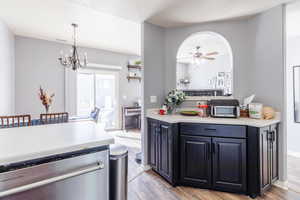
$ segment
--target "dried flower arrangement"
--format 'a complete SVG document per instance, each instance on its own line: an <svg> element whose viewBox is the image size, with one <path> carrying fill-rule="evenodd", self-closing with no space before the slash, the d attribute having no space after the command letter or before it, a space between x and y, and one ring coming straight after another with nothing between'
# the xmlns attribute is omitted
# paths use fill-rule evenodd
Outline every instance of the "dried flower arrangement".
<svg viewBox="0 0 300 200"><path fill-rule="evenodd" d="M49 111L49 109L53 101L53 97L55 96L54 92L52 95L49 95L43 90L41 86L40 86L38 95L39 95L40 100L42 101L42 104L45 108L47 114Z"/></svg>

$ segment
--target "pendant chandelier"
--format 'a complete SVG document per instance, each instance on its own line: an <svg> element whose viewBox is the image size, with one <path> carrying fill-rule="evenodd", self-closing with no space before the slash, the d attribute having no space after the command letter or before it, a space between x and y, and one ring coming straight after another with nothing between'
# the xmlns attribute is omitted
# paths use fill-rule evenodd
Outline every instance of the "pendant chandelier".
<svg viewBox="0 0 300 200"><path fill-rule="evenodd" d="M81 62L78 54L76 36L76 28L78 28L78 25L73 23L74 24L71 24L74 29L73 43L70 55L64 55L63 51L61 51L61 55L58 59L63 66L68 68L72 68L72 70L76 71L80 68L88 66L87 65L87 54L85 53L83 57L83 62Z"/></svg>

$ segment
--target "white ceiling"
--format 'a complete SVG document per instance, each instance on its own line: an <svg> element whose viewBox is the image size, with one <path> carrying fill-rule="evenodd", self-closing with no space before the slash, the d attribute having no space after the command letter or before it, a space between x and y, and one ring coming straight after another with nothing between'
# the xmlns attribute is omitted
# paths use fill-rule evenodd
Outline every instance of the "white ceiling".
<svg viewBox="0 0 300 200"><path fill-rule="evenodd" d="M75 3L70 0L2 0L0 8L0 20L2 19L16 35L26 36L54 41L57 39L72 42L73 30L70 24L74 22L79 24L78 35L78 41L79 45L88 47L104 49L119 52L137 55L140 55L141 43L141 27L140 23L118 17L104 13L99 12L94 9Z"/></svg>
<svg viewBox="0 0 300 200"><path fill-rule="evenodd" d="M61 39L70 42L72 37L72 31L70 24L74 22L79 23L79 44L83 46L91 47L132 54L140 55L141 49L141 22L146 21L165 27L172 27L195 23L238 17L254 14L290 0L183 0L84 0L2 0L0 8L0 18L18 35L26 36L50 40Z"/></svg>
<svg viewBox="0 0 300 200"><path fill-rule="evenodd" d="M293 0L70 0L74 2L79 2L83 5L94 8L99 11L112 14L118 16L138 22L148 21L154 24L166 27L171 27L203 22L219 20L240 17L256 14L263 11L281 4L292 1Z"/></svg>
<svg viewBox="0 0 300 200"><path fill-rule="evenodd" d="M234 18L256 14L263 11L273 7L290 1L291 0L183 0L174 0L172 4L168 8L163 10L150 18L149 21L156 24L166 27L170 27L196 23Z"/></svg>

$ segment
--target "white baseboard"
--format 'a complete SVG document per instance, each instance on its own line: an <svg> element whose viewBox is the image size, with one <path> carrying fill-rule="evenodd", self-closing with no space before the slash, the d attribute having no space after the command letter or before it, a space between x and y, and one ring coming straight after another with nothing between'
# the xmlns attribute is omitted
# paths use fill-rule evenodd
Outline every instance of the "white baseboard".
<svg viewBox="0 0 300 200"><path fill-rule="evenodd" d="M147 171L151 169L150 165L141 165L144 171Z"/></svg>
<svg viewBox="0 0 300 200"><path fill-rule="evenodd" d="M296 152L288 150L287 153L289 155L295 157L300 158L300 152Z"/></svg>
<svg viewBox="0 0 300 200"><path fill-rule="evenodd" d="M274 185L285 190L288 190L288 181L279 181L279 180L275 182Z"/></svg>

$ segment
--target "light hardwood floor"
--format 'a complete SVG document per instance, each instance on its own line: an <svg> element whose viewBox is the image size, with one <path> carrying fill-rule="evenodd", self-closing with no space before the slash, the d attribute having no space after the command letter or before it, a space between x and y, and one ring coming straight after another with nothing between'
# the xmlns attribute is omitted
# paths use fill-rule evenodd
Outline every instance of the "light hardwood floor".
<svg viewBox="0 0 300 200"><path fill-rule="evenodd" d="M245 195L234 194L216 191L186 187L181 186L179 187L173 187L170 185L154 172L150 170L141 174L133 180L129 182L128 195L128 200L250 200L251 198ZM284 190L280 188L274 186L271 190L267 192L263 197L258 197L255 199L262 200L300 200L300 194L290 191Z"/></svg>
<svg viewBox="0 0 300 200"><path fill-rule="evenodd" d="M300 158L294 157L292 156L288 156L287 162L288 178L288 185L289 189L293 191L298 193L300 196Z"/></svg>

